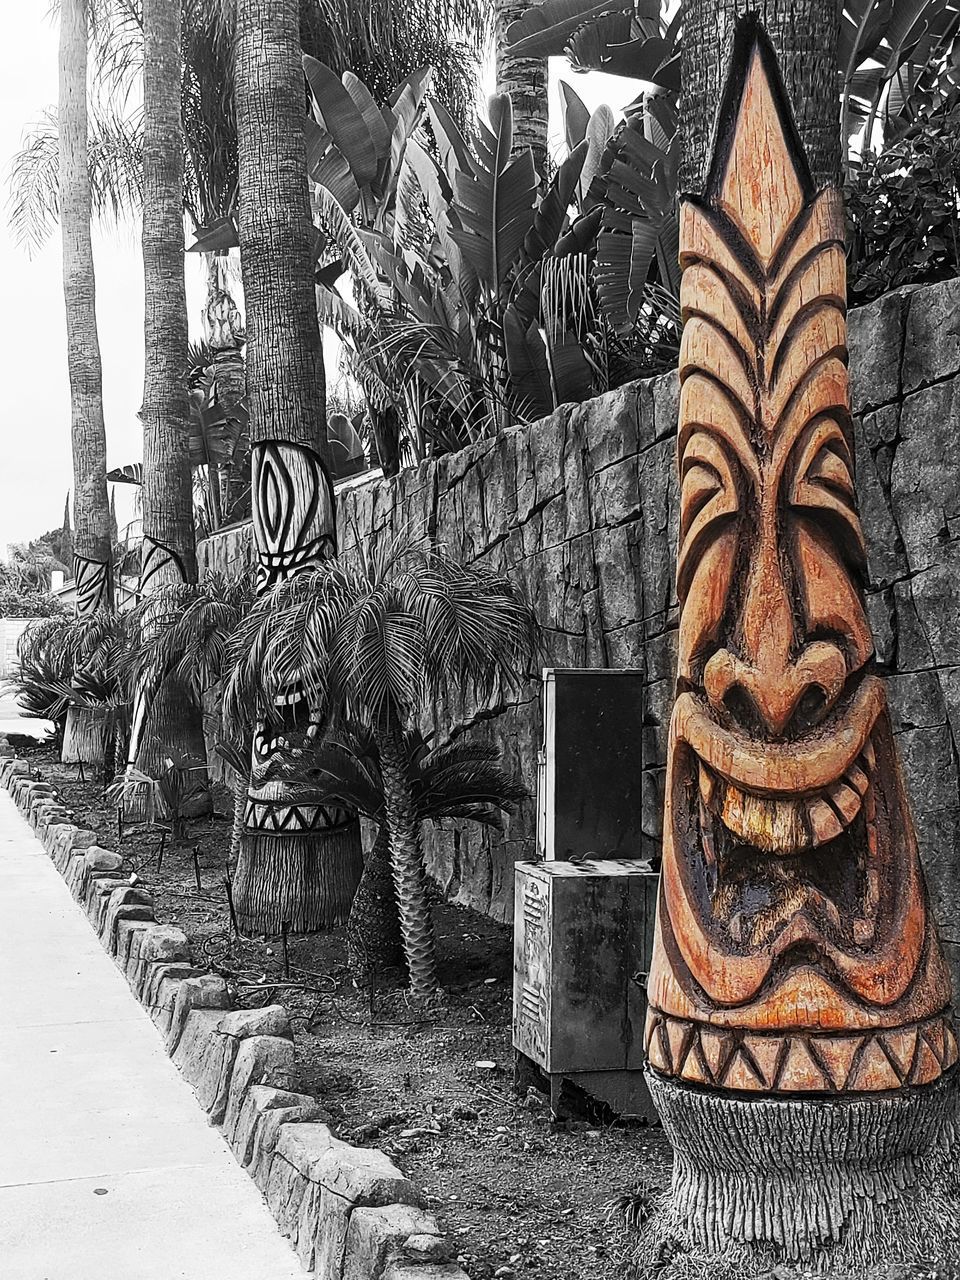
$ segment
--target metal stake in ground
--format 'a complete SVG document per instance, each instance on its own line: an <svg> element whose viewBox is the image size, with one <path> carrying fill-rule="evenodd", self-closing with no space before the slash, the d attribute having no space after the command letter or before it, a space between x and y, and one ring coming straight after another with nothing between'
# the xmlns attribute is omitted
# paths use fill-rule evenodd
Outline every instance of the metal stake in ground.
<svg viewBox="0 0 960 1280"><path fill-rule="evenodd" d="M281 922L281 936L283 955L284 974L285 978L289 980L290 976L290 969L288 945L289 922L285 920Z"/></svg>
<svg viewBox="0 0 960 1280"><path fill-rule="evenodd" d="M226 895L233 933L237 938L241 937L233 899L232 882L228 874L223 880Z"/></svg>
<svg viewBox="0 0 960 1280"><path fill-rule="evenodd" d="M165 848L166 832L162 831L161 833L158 851L156 869L156 875L160 875Z"/></svg>
<svg viewBox="0 0 960 1280"><path fill-rule="evenodd" d="M193 848L193 860L195 873L196 887L198 891L202 891L202 886L199 859L200 846L196 844Z"/></svg>
<svg viewBox="0 0 960 1280"><path fill-rule="evenodd" d="M118 841L122 841L123 837L123 811L122 806L117 806L116 813L117 835Z"/></svg>

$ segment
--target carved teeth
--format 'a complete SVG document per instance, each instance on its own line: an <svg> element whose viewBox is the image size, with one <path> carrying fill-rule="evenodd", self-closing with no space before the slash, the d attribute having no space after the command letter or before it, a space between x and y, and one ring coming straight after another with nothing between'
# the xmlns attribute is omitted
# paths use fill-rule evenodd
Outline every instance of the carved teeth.
<svg viewBox="0 0 960 1280"><path fill-rule="evenodd" d="M828 793L830 800L843 816L844 820L848 825L852 821L860 810L862 801L860 792L844 782L839 782L829 789Z"/></svg>
<svg viewBox="0 0 960 1280"><path fill-rule="evenodd" d="M728 926L730 934L738 944L743 944L746 924L743 912L736 912L731 918Z"/></svg>
<svg viewBox="0 0 960 1280"><path fill-rule="evenodd" d="M699 762L699 783L700 795L705 805L710 806L716 793L717 781L716 777L712 773L702 762Z"/></svg>
<svg viewBox="0 0 960 1280"><path fill-rule="evenodd" d="M842 833L843 828L837 815L828 803L824 799L817 798L807 802L806 809L814 844L824 844Z"/></svg>
<svg viewBox="0 0 960 1280"><path fill-rule="evenodd" d="M862 796L865 794L869 786L869 779L867 775L858 765L855 764L850 767L845 776L844 780Z"/></svg>

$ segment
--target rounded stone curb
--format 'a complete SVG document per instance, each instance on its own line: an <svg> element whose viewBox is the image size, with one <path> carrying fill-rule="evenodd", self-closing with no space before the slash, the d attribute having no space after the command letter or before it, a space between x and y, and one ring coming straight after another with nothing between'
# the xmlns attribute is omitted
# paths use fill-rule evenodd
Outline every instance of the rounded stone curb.
<svg viewBox="0 0 960 1280"><path fill-rule="evenodd" d="M43 846L165 1041L165 1048L265 1198L281 1230L290 1239L303 1265L321 1280L468 1280L464 1273L448 1260L452 1251L432 1216L424 1212L418 1191L380 1149L355 1147L337 1138L325 1122L328 1116L316 1099L289 1088L295 1078L294 1048L287 1011L279 1005L253 1010L233 1010L224 978L194 968L185 933L155 921L152 896L122 875L123 858L97 844L97 833L75 826L52 785L32 777L29 762L16 756L0 739L0 779Z"/></svg>

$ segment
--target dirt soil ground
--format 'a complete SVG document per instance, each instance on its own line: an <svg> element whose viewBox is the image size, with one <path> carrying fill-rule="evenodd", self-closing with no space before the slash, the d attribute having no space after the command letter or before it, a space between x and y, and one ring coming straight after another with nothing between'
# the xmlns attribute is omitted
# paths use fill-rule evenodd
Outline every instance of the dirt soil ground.
<svg viewBox="0 0 960 1280"><path fill-rule="evenodd" d="M226 976L241 1006L282 1002L292 1017L303 1090L317 1095L340 1135L357 1144L381 1147L425 1193L428 1205L455 1244L460 1263L471 1279L539 1277L543 1280L607 1280L624 1274L621 1217L610 1213L611 1202L640 1188L650 1192L669 1184L670 1149L660 1128L618 1127L595 1116L555 1123L542 1093L514 1094L511 1037L511 930L464 908L438 903L435 914L446 999L439 1012L424 1015L408 1006L403 991L387 979L373 995L355 991L346 972L344 931L289 939L289 981L285 978L281 938L238 938L232 933L225 889L232 799L226 789L215 792L215 816L190 822L188 846L177 848L167 838L158 870L160 831L144 826L127 829L118 840L117 817L98 782L78 782L76 768L60 766L50 747L25 751L59 789L77 824L100 832L104 846L118 850L155 899L157 919L178 925L189 936L198 962Z"/></svg>

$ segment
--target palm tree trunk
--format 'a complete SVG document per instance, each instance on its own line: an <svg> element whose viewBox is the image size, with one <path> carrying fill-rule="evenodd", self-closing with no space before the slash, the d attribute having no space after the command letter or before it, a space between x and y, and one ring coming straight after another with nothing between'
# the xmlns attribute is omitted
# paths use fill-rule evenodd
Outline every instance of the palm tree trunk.
<svg viewBox="0 0 960 1280"><path fill-rule="evenodd" d="M325 376L313 281L315 233L309 207L304 133L305 93L299 38L299 0L238 0L236 97L240 184L240 238L247 325L247 372L252 450L252 498L259 592L336 554L335 510L326 433ZM320 929L345 918L363 868L357 817L326 801L321 789L300 777L289 744L311 724L311 710L297 681L291 681L278 708L288 733L258 731L254 736L251 784L234 891L240 923L252 932L275 932L285 919L296 932Z"/></svg>
<svg viewBox="0 0 960 1280"><path fill-rule="evenodd" d="M106 472L106 442L103 410L101 360L96 317L95 278L91 233L91 195L87 153L87 0L62 0L59 54L59 148L63 286L66 315L67 351L71 400L71 430L74 476L74 570L77 586L76 609L78 618L92 615L98 608L112 605L111 551Z"/></svg>
<svg viewBox="0 0 960 1280"><path fill-rule="evenodd" d="M188 448L189 408L184 380L188 349L183 254L183 140L180 113L182 77L181 46L181 7L178 0L144 0L144 198L142 243L144 263L145 315L145 369L142 417L144 432L143 529L141 592L148 597L163 585L197 581L191 469ZM147 677L138 693L129 752L129 762L150 776L158 776L163 755L172 748L180 755L206 760L201 708L181 682ZM210 793L204 788L189 805L189 815L210 811ZM132 797L129 816L133 821L143 816L142 798Z"/></svg>
<svg viewBox="0 0 960 1280"><path fill-rule="evenodd" d="M389 847L404 947L412 992L419 994L429 994L439 988L434 931L423 857L421 827L412 792L402 734L395 723L377 737L384 791L385 824L389 833Z"/></svg>
<svg viewBox="0 0 960 1280"><path fill-rule="evenodd" d="M363 874L354 899L347 925L347 966L357 987L367 987L384 970L404 966L404 957L396 891L391 868L389 830L384 823L379 828L375 842L365 863Z"/></svg>
<svg viewBox="0 0 960 1280"><path fill-rule="evenodd" d="M508 53L507 31L529 6L528 0L496 0L495 13L496 57L496 93L510 95L514 117L514 151L530 146L538 175L545 179L548 168L548 64L546 59L514 56Z"/></svg>
<svg viewBox="0 0 960 1280"><path fill-rule="evenodd" d="M233 815L230 844L230 862L235 867L238 859L249 783L249 778L240 773L235 773L233 785Z"/></svg>
<svg viewBox="0 0 960 1280"><path fill-rule="evenodd" d="M112 605L111 547L106 476L106 443L102 396L102 369L96 316L95 277L91 232L91 195L87 153L87 47L88 43L87 0L62 0L59 54L59 164L63 286L66 316L67 354L71 401L71 432L74 480L73 570L76 584L76 615L81 619ZM85 735L80 708L69 708L64 729L64 745L78 738L85 739L81 754L92 763L103 763L102 743Z"/></svg>
<svg viewBox="0 0 960 1280"><path fill-rule="evenodd" d="M840 18L839 0L700 0L688 0L682 45L680 124L682 143L680 191L698 194L703 189L722 84L729 62L737 19L750 11L758 15L772 41L815 182L819 184L838 179L841 165L837 47Z"/></svg>

